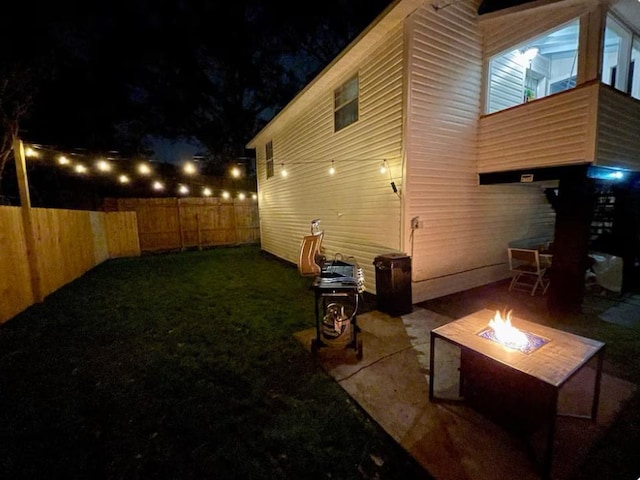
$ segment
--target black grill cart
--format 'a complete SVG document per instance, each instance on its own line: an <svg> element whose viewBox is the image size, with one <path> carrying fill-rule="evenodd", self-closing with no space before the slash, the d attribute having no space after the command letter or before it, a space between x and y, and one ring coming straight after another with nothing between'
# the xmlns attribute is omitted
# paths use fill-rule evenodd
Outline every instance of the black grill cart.
<svg viewBox="0 0 640 480"><path fill-rule="evenodd" d="M355 350L357 358L361 359L363 355L363 347L362 340L358 338L357 313L360 293L362 285L358 277L358 266L342 260L334 260L323 264L320 274L315 277L311 287L315 295L315 306L316 338L312 339L311 348L312 353L316 353L318 349L324 347L338 349L351 348Z"/></svg>

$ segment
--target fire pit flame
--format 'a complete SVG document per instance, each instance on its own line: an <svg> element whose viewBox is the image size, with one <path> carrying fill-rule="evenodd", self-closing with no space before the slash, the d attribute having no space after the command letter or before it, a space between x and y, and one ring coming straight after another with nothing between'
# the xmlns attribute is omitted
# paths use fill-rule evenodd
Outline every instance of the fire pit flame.
<svg viewBox="0 0 640 480"><path fill-rule="evenodd" d="M511 310L506 314L506 318L503 319L499 311L496 311L496 314L493 319L489 321L489 325L493 330L497 341L505 346L517 349L522 349L528 345L529 341L526 334L522 331L512 326L511 321Z"/></svg>

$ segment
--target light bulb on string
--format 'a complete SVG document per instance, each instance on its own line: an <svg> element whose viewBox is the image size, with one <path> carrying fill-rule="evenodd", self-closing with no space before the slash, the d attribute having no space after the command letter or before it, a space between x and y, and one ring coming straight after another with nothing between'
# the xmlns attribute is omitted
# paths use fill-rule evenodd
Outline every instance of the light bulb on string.
<svg viewBox="0 0 640 480"><path fill-rule="evenodd" d="M197 173L197 169L195 165L191 162L186 162L183 167L183 170L185 174L190 175Z"/></svg>
<svg viewBox="0 0 640 480"><path fill-rule="evenodd" d="M87 168L83 165L81 164L77 164L74 168L75 172L79 174L84 174L87 172Z"/></svg>
<svg viewBox="0 0 640 480"><path fill-rule="evenodd" d="M234 178L240 178L242 174L242 173L241 169L237 166L233 166L230 171L231 176Z"/></svg>
<svg viewBox="0 0 640 480"><path fill-rule="evenodd" d="M328 171L330 175L334 175L336 171L335 168L334 164L334 160L331 161L331 166L330 166Z"/></svg>
<svg viewBox="0 0 640 480"><path fill-rule="evenodd" d="M129 183L130 180L128 176L124 174L120 174L122 175L119 175L118 179L121 184L124 184Z"/></svg>
<svg viewBox="0 0 640 480"><path fill-rule="evenodd" d="M146 163L140 163L138 166L138 172L143 175L147 175L151 173L151 169L149 165Z"/></svg>
<svg viewBox="0 0 640 480"><path fill-rule="evenodd" d="M222 197L225 199L229 199L230 197L230 196L229 192L225 191L222 192Z"/></svg>
<svg viewBox="0 0 640 480"><path fill-rule="evenodd" d="M102 172L107 172L111 171L112 167L110 163L105 160L99 160L96 165L98 170Z"/></svg>
<svg viewBox="0 0 640 480"><path fill-rule="evenodd" d="M38 158L40 155L40 153L38 152L33 148L29 146L29 147L26 148L24 152L26 157L31 158Z"/></svg>
<svg viewBox="0 0 640 480"><path fill-rule="evenodd" d="M245 194L242 192L241 191L238 195L238 199L241 200L241 201L245 199Z"/></svg>
<svg viewBox="0 0 640 480"><path fill-rule="evenodd" d="M65 156L64 155L60 155L58 158L58 164L61 165L67 165L70 163L69 159Z"/></svg>
<svg viewBox="0 0 640 480"><path fill-rule="evenodd" d="M189 188L185 185L180 185L178 189L178 191L181 195L185 195L189 193Z"/></svg>
<svg viewBox="0 0 640 480"><path fill-rule="evenodd" d="M283 177L287 177L288 175L288 173L285 167L285 165L283 162L281 165L281 176Z"/></svg>
<svg viewBox="0 0 640 480"><path fill-rule="evenodd" d="M208 197L212 195L212 192L210 188L206 187L204 187L202 191L202 193L203 195Z"/></svg>
<svg viewBox="0 0 640 480"><path fill-rule="evenodd" d="M157 191L160 191L164 190L164 185L162 182L158 181L154 181L152 185L152 188Z"/></svg>
<svg viewBox="0 0 640 480"><path fill-rule="evenodd" d="M381 165L380 168L380 172L381 174L385 174L387 171L387 164L386 160L383 160Z"/></svg>

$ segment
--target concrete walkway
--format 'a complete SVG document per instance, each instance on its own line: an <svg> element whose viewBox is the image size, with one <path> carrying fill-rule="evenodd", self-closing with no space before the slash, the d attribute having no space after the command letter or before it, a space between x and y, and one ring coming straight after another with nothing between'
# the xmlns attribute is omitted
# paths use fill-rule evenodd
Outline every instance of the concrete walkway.
<svg viewBox="0 0 640 480"><path fill-rule="evenodd" d="M510 434L486 418L461 403L428 402L430 330L453 320L448 317L414 306L412 314L394 318L377 311L358 315L359 337L363 342L363 358L358 360L353 349L322 348L315 354L323 367L368 414L438 480L493 480L497 478L528 480L541 479L539 462L546 438L543 432L524 439ZM561 480L568 479L583 460L592 444L614 417L621 404L633 394L634 385L603 373L599 410L597 422L571 417L558 417L554 446L554 460L552 478ZM590 412L594 370L586 367L560 389L559 411L586 414ZM436 352L436 366L439 381L434 387L439 397L457 391L459 350L443 342L438 342ZM308 351L316 334L314 327L294 335Z"/></svg>

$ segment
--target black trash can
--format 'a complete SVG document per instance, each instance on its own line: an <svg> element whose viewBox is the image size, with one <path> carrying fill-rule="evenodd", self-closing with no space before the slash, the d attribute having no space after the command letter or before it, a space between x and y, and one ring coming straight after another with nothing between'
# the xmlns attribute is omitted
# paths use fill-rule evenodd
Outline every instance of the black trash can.
<svg viewBox="0 0 640 480"><path fill-rule="evenodd" d="M396 316L411 313L412 309L411 274L411 257L402 253L390 253L378 256L374 259L374 263L376 276L376 293L377 309L392 316Z"/></svg>

